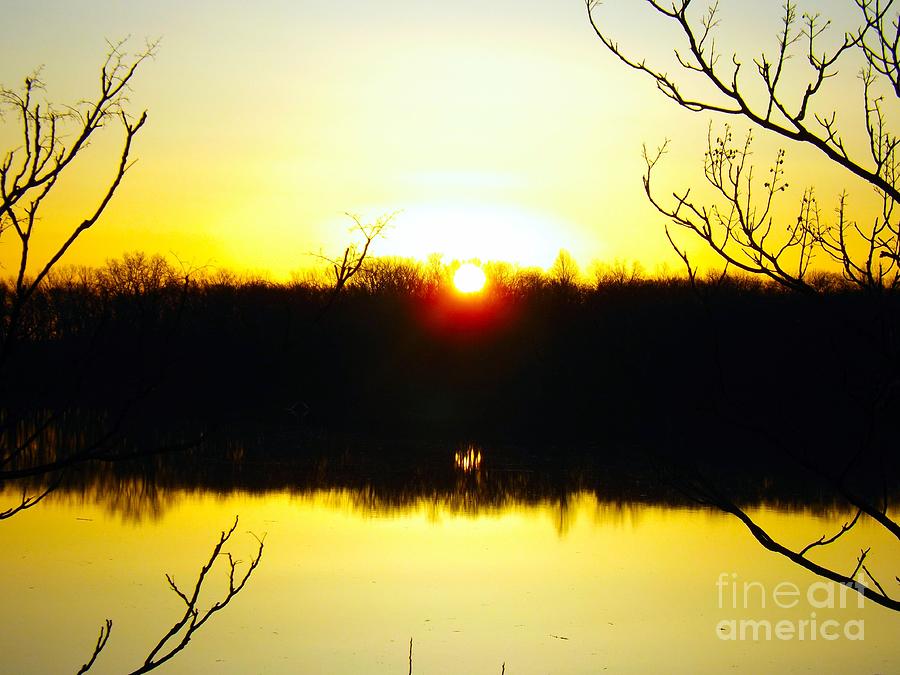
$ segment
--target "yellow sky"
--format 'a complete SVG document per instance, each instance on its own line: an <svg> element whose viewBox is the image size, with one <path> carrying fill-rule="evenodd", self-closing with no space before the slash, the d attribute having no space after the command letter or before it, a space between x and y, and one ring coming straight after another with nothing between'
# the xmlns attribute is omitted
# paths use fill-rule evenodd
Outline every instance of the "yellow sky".
<svg viewBox="0 0 900 675"><path fill-rule="evenodd" d="M135 83L131 108L149 110L150 120L135 144L137 162L101 222L72 250L67 262L91 265L133 249L173 254L191 263L270 271L276 278L316 262L310 253L338 251L348 239L348 211L369 218L398 211L388 238L379 244L375 253L423 257L437 251L451 258L505 259L524 264L549 265L560 248L568 248L583 265L593 260L638 260L649 270L661 263L677 264L663 235L662 220L643 197L641 146L673 138L673 152L663 168L673 189L699 170L708 120L671 106L646 79L620 66L594 37L580 0L430 3L411 0L333 3L318 0L265 2L30 2L12 0L4 7L0 38L0 82L11 87L41 63L50 99L68 103L93 93L107 38L131 35L134 49L147 38L162 37L157 58L146 64ZM34 254L45 256L112 171L115 136L109 133L59 187L58 199L48 205ZM606 11L625 43L652 57L666 58L665 33L633 12L635 2L611 0ZM759 31L752 49L771 44L781 1L769 0L729 15L723 30L739 37ZM840 186L813 154L796 153L804 182L821 181L825 200ZM9 273L15 248L8 232L0 242L0 259ZM2 149L10 148L6 119Z"/></svg>

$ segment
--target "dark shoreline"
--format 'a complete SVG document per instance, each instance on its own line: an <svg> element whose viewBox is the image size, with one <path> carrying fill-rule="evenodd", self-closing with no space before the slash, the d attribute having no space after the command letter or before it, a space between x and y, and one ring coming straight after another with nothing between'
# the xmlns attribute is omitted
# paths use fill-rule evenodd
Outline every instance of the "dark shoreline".
<svg viewBox="0 0 900 675"><path fill-rule="evenodd" d="M312 283L280 284L230 278L135 277L140 283L116 285L100 276L63 277L45 286L30 305L0 392L1 428L9 448L39 429L29 451L3 469L67 456L109 433L111 454L147 454L136 462L113 463L104 471L73 467L66 485L84 488L93 481L151 479L154 486L216 489L367 489L387 500L425 494L449 494L461 487L449 459L467 441L485 452L486 501L508 494L524 500L587 489L612 499L690 504L678 485L701 472L741 504L782 503L829 508L842 500L819 469L835 475L850 465L849 487L874 497L897 493L900 456L896 451L900 358L900 294L869 295L823 276L823 293L810 297L744 278L713 280L606 278L590 286L531 273L495 278L484 294L466 299L409 262L382 263L378 273L336 295L328 286Z"/></svg>

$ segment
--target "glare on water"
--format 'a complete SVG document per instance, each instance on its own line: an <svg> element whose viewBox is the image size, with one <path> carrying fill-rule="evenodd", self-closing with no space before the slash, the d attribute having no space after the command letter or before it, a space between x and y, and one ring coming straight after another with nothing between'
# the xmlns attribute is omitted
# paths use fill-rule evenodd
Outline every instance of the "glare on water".
<svg viewBox="0 0 900 675"><path fill-rule="evenodd" d="M441 494L391 502L364 490L324 490L218 494L202 491L163 491L156 515L132 511L127 517L102 499L61 494L1 525L5 628L0 634L0 651L6 672L29 673L71 671L86 660L104 618L113 618L113 636L98 665L98 673L134 668L184 608L167 586L164 573L190 586L221 529L240 513L240 527L230 550L245 561L253 551L252 533L267 536L263 562L243 593L211 622L172 663L169 672L406 673L410 637L416 673L495 673L506 663L506 673L689 672L800 670L815 662L819 672L878 671L900 659L897 616L878 607L819 608L810 604L804 592L817 579L776 556L767 555L735 520L717 512L605 501L590 491L535 502L499 501L485 506ZM865 640L809 640L722 640L720 622L739 619L809 621L812 613L820 623L865 620ZM796 607L784 609L774 605L771 591L780 583L795 583L802 593ZM798 538L820 537L823 521L808 513L794 529ZM455 454L454 463L463 473L481 465L480 452L472 446ZM797 521L784 511L759 514L774 525ZM757 583L744 603L743 582Z"/></svg>

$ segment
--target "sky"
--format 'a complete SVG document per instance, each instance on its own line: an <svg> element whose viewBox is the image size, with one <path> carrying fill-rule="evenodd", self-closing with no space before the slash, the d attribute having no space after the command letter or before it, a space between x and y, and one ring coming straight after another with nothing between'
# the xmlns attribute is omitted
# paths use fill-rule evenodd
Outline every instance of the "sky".
<svg viewBox="0 0 900 675"><path fill-rule="evenodd" d="M663 232L664 221L643 195L641 147L672 139L672 150L661 169L663 190L699 180L709 118L682 110L662 97L647 79L621 65L595 37L581 0L458 0L448 3L401 0L329 2L323 0L86 2L5 0L0 35L0 84L13 88L40 65L48 100L68 104L93 95L108 41L130 36L129 47L138 51L147 39L161 39L156 56L140 68L129 102L131 111L149 110L149 121L135 142L135 163L102 220L71 249L66 262L93 265L135 249L175 256L186 263L266 272L279 279L319 261L315 254L337 255L352 238L350 212L368 220L395 213L387 238L378 242L374 253L424 258L435 251L449 259L506 260L524 265L549 266L561 248L569 250L584 268L593 262L638 261L648 270L677 263ZM33 248L33 260L44 258L96 199L114 169L119 135L111 125L60 183L46 209ZM665 63L671 56L672 35L632 0L609 0L601 12L628 49ZM723 3L723 42L754 53L773 46L781 0ZM796 170L830 200L843 186L817 156L801 150L788 156ZM9 274L17 250L8 232L0 240L0 260ZM821 12L841 19L850 3L818 2ZM0 134L3 153L13 145L9 115ZM758 148L764 162L775 150L764 143Z"/></svg>

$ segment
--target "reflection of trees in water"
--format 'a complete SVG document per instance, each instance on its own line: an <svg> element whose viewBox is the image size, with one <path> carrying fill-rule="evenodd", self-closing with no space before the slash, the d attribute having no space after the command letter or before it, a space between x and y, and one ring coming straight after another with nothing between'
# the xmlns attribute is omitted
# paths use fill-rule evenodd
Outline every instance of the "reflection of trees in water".
<svg viewBox="0 0 900 675"><path fill-rule="evenodd" d="M67 486L53 494L52 500L63 504L85 506L99 503L109 512L121 517L124 521L139 522L146 519L156 520L162 517L166 511L174 507L181 499L181 492L160 488L153 479L143 476L124 477L112 475L108 472L98 471L91 482L83 484L76 489L71 489Z"/></svg>
<svg viewBox="0 0 900 675"><path fill-rule="evenodd" d="M299 433L278 429L253 428L249 431L232 430L208 437L202 446L173 454L152 454L133 461L90 465L69 473L54 499L81 504L96 503L125 520L158 519L193 490L225 496L240 490L255 494L277 491L302 499L314 494L321 502L371 517L390 517L417 511L434 520L446 514L475 516L497 514L514 508L537 507L554 513L556 531L564 534L572 525L581 495L591 495L597 504L595 518L603 523L636 522L641 511L632 505L697 506L661 475L655 460L624 451L600 453L595 449L568 450L474 446L481 460L477 467L461 468L456 457L471 446L440 442L388 444L358 439L311 439ZM845 516L843 506L829 493L786 472L776 473L777 465L769 465L737 475L724 471L721 483L735 500L748 507L760 505L787 511L805 509L817 515ZM145 429L130 435L139 441L123 440L123 451L140 454L140 448L160 445L160 438ZM51 434L62 443L76 443L86 425L71 418ZM177 444L177 435L169 434L164 442ZM198 437L199 430L187 430L185 436ZM53 455L52 447L41 450Z"/></svg>

